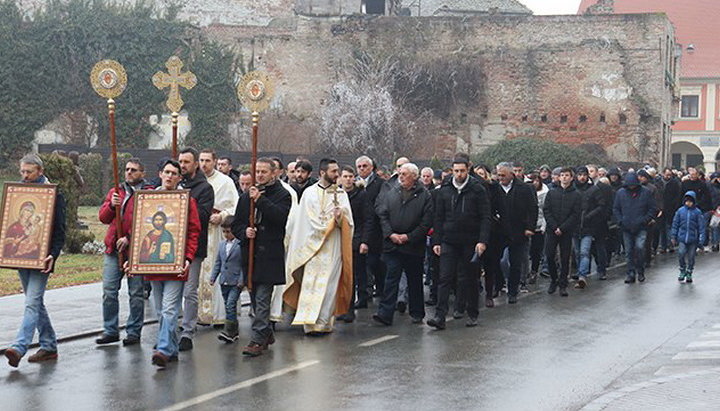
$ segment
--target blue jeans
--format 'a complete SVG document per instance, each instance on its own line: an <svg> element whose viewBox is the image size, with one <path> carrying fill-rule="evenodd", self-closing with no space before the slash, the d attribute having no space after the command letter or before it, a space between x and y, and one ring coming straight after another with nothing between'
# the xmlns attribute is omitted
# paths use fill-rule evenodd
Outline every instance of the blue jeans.
<svg viewBox="0 0 720 411"><path fill-rule="evenodd" d="M697 250L698 244L694 243L689 243L679 242L678 247L678 253L679 267L681 271L686 271L692 273L695 263L695 258Z"/></svg>
<svg viewBox="0 0 720 411"><path fill-rule="evenodd" d="M181 281L170 281L154 281L152 287L152 292L154 301L158 315L159 325L157 340L156 350L161 353L168 356L178 355L178 347L177 324L182 303L183 291L185 282Z"/></svg>
<svg viewBox="0 0 720 411"><path fill-rule="evenodd" d="M642 230L636 233L630 233L626 231L623 231L623 242L626 254L627 270L627 275L633 276L636 274L643 274L645 268L644 264L645 246L648 231Z"/></svg>
<svg viewBox="0 0 720 411"><path fill-rule="evenodd" d="M720 244L720 226L716 227L708 227L709 232L709 236L711 239L711 245L716 246Z"/></svg>
<svg viewBox="0 0 720 411"><path fill-rule="evenodd" d="M378 315L389 322L392 322L398 299L399 285L403 272L406 274L409 300L409 312L411 317L423 319L425 315L424 306L423 283L423 256L418 256L397 252L383 253L383 259L387 266L387 270L384 289L383 296L378 308Z"/></svg>
<svg viewBox="0 0 720 411"><path fill-rule="evenodd" d="M103 279L103 296L102 305L104 334L111 336L115 336L119 335L119 292L124 274L119 268L117 254L105 254L104 260ZM129 314L127 319L126 330L128 336L140 337L142 328L144 321L144 297L143 293L144 289L143 279L141 276L127 277L128 292L129 296Z"/></svg>
<svg viewBox="0 0 720 411"><path fill-rule="evenodd" d="M18 273L21 281L25 296L25 308L22 323L17 335L15 343L11 346L22 356L25 355L34 337L35 330L38 329L40 348L52 352L57 351L57 339L44 303L44 295L49 275L42 273L38 270L19 269Z"/></svg>
<svg viewBox="0 0 720 411"><path fill-rule="evenodd" d="M226 313L225 316L227 321L237 322L237 302L239 298L241 290L238 286L234 285L221 285L221 291L224 301Z"/></svg>
<svg viewBox="0 0 720 411"><path fill-rule="evenodd" d="M593 236L589 235L583 235L585 236L574 237L575 252L577 253L577 264L578 272L577 270L578 277L586 277L590 274L591 262L591 250L593 243Z"/></svg>

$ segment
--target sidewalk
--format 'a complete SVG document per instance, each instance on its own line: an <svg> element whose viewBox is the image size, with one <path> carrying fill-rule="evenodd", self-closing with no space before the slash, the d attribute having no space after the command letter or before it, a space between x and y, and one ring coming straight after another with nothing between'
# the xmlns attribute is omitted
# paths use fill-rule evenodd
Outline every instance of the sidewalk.
<svg viewBox="0 0 720 411"><path fill-rule="evenodd" d="M102 282L50 290L45 292L45 303L59 341L65 341L92 336L102 332ZM24 294L0 297L0 352L8 347L14 340L22 319L24 308ZM120 308L120 325L123 326L128 312L127 284L123 281L119 296ZM145 324L156 322L155 310L146 299L145 312ZM244 291L241 295L241 303L243 307L249 305L249 295ZM36 332L34 341L38 341Z"/></svg>

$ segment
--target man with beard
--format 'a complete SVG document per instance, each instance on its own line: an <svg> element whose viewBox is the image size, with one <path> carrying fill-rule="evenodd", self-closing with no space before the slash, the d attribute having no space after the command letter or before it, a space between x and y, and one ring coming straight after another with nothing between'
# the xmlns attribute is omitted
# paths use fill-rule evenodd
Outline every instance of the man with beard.
<svg viewBox="0 0 720 411"><path fill-rule="evenodd" d="M383 240L381 227L375 209L380 192L384 182L375 172L373 160L367 156L361 156L356 159L357 179L357 184L365 189L367 200L365 215L366 219L364 232L362 234L359 252L367 254L366 265L368 276L371 277L374 283L376 292L369 291L371 294L368 299L372 298L374 294L382 295L384 289L384 285L386 268L384 262L381 261L382 245ZM355 308L363 309L367 307L367 302L363 303L359 301Z"/></svg>
<svg viewBox="0 0 720 411"><path fill-rule="evenodd" d="M320 180L308 188L300 200L296 222L293 227L288 248L288 270L291 274L290 282L286 288L283 299L289 308L296 310L292 325L302 325L306 334L313 335L323 335L333 331L335 315L346 314L352 298L353 279L352 264L353 215L347 193L336 185L339 174L339 167L335 159L322 159L319 164Z"/></svg>
<svg viewBox="0 0 720 411"><path fill-rule="evenodd" d="M318 181L310 176L313 169L312 164L308 161L304 160L300 160L296 162L295 171L295 182L291 186L297 193L298 200L300 200L305 190L309 187Z"/></svg>
<svg viewBox="0 0 720 411"><path fill-rule="evenodd" d="M275 340L270 320L271 301L274 286L285 284L286 279L285 266L285 249L284 245L286 225L291 206L291 197L288 191L278 183L275 177L275 164L270 158L259 158L256 164L256 186L252 186L241 197L238 203L232 228L233 233L241 242L243 268L248 279L249 249L250 239L254 239L254 268L250 285L252 296L254 315L250 342L243 350L243 354L253 357L261 355ZM256 202L255 227L251 228L249 224L250 212L250 199Z"/></svg>
<svg viewBox="0 0 720 411"><path fill-rule="evenodd" d="M488 194L480 181L469 176L469 162L463 158L456 158L453 163L453 177L442 185L435 198L435 212L433 242L433 252L440 257L440 272L437 304L435 318L428 320L427 324L439 330L445 329L445 316L448 310L448 301L451 288L457 283L457 297L465 302L468 316L466 327L477 326L479 290L478 280L480 258L485 251L489 239L490 223L490 202Z"/></svg>
<svg viewBox="0 0 720 411"><path fill-rule="evenodd" d="M240 172L233 168L232 161L229 156L220 156L217 161L217 169L222 173L230 177L233 181L238 192L240 192L239 185Z"/></svg>
<svg viewBox="0 0 720 411"><path fill-rule="evenodd" d="M214 191L203 172L199 168L199 154L197 150L191 147L180 151L178 162L180 166L183 179L178 187L190 190L190 196L196 200L201 227L201 231L198 240L198 246L189 269L188 277L183 292L184 305L183 307L182 334L179 344L179 351L185 351L193 349L193 338L196 332L198 317L198 290L200 273L203 260L207 257L208 229L210 219L214 206Z"/></svg>

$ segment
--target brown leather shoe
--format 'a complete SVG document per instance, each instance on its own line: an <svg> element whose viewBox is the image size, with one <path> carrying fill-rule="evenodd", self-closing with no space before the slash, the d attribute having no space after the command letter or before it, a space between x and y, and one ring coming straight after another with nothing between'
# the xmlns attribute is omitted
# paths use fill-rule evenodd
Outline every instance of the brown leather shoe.
<svg viewBox="0 0 720 411"><path fill-rule="evenodd" d="M58 357L57 351L49 351L41 349L34 354L28 357L28 362L33 363L47 361L52 360L56 360Z"/></svg>
<svg viewBox="0 0 720 411"><path fill-rule="evenodd" d="M243 348L243 350L242 354L245 355L253 357L256 357L263 354L263 349L265 345L258 344L254 342L250 342L247 346Z"/></svg>
<svg viewBox="0 0 720 411"><path fill-rule="evenodd" d="M8 364L12 367L17 368L22 357L18 351L12 348L7 348L9 349L6 349L4 354L5 356L8 360Z"/></svg>
<svg viewBox="0 0 720 411"><path fill-rule="evenodd" d="M264 350L266 350L270 347L269 346L275 343L275 340L274 333L271 333L266 341L266 342L263 347Z"/></svg>
<svg viewBox="0 0 720 411"><path fill-rule="evenodd" d="M158 351L157 351L153 353L152 360L151 359L152 364L157 366L161 368L165 368L170 361L170 358L167 356Z"/></svg>

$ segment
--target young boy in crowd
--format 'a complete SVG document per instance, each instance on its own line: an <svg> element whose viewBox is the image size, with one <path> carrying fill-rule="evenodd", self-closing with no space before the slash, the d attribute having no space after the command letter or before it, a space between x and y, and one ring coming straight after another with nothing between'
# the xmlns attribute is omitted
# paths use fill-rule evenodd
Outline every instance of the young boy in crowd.
<svg viewBox="0 0 720 411"><path fill-rule="evenodd" d="M210 281L212 286L218 280L220 284L226 311L226 318L224 328L218 336L218 339L227 343L238 341L237 303L244 284L244 275L242 267L240 242L234 236L231 229L233 220L233 216L228 216L221 224L222 231L224 238L219 244L216 258Z"/></svg>
<svg viewBox="0 0 720 411"><path fill-rule="evenodd" d="M693 191L687 191L684 197L684 206L678 209L673 219L671 230L671 237L673 245L679 245L678 250L678 255L680 272L677 281L689 283L693 283L692 274L694 267L696 251L698 246L704 243L706 234L705 221L703 214L696 206L696 193Z"/></svg>

